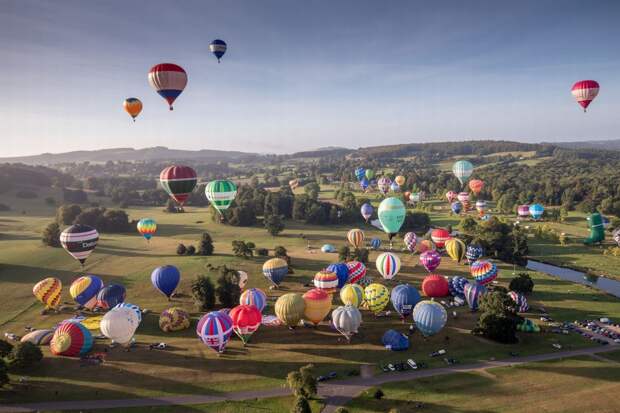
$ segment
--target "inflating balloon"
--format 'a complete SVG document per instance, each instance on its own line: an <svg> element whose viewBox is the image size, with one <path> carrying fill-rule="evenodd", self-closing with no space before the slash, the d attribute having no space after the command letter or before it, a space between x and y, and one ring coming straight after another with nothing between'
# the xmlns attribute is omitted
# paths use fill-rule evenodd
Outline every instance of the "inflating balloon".
<svg viewBox="0 0 620 413"><path fill-rule="evenodd" d="M229 313L229 315L233 322L233 330L241 340L244 345L248 343L251 336L257 331L261 324L262 318L262 314L256 307L248 305L240 305L233 308Z"/></svg>
<svg viewBox="0 0 620 413"><path fill-rule="evenodd" d="M433 242L436 246L438 248L444 248L445 242L451 238L450 232L447 230L443 228L437 228L432 230L431 234L431 238Z"/></svg>
<svg viewBox="0 0 620 413"><path fill-rule="evenodd" d="M404 237L403 239L405 246L409 252L415 252L416 247L417 243L417 237L415 233L413 232L407 232Z"/></svg>
<svg viewBox="0 0 620 413"><path fill-rule="evenodd" d="M272 258L264 263L262 270L265 277L276 287L280 285L280 284L288 273L288 265L286 261L280 258Z"/></svg>
<svg viewBox="0 0 620 413"><path fill-rule="evenodd" d="M171 265L164 266L158 267L151 273L151 281L154 287L163 294L170 299L175 290L179 283L180 279L180 274L179 270L175 267Z"/></svg>
<svg viewBox="0 0 620 413"><path fill-rule="evenodd" d="M483 256L484 252L483 248L479 245L475 244L471 244L467 246L466 255L467 260L470 265L474 262L476 261Z"/></svg>
<svg viewBox="0 0 620 413"><path fill-rule="evenodd" d="M55 330L49 329L41 329L32 331L21 337L20 342L25 343L23 342L28 342L33 344L37 346L41 346L50 344L50 342L54 334Z"/></svg>
<svg viewBox="0 0 620 413"><path fill-rule="evenodd" d="M275 313L277 317L282 323L290 328L295 328L304 316L305 306L305 302L303 298L300 294L292 293L287 293L278 298L275 304Z"/></svg>
<svg viewBox="0 0 620 413"><path fill-rule="evenodd" d="M466 250L467 249L465 243L461 240L457 238L451 238L445 242L445 249L447 253L454 262L459 262L465 258Z"/></svg>
<svg viewBox="0 0 620 413"><path fill-rule="evenodd" d="M162 187L172 199L182 206L193 192L197 182L197 174L193 168L186 166L176 165L174 166L170 166L162 170L160 174L160 183Z"/></svg>
<svg viewBox="0 0 620 413"><path fill-rule="evenodd" d="M341 306L333 310L331 316L332 320L332 324L336 330L342 334L349 342L352 336L352 335L357 333L362 321L362 316L360 312L356 307L348 305Z"/></svg>
<svg viewBox="0 0 620 413"><path fill-rule="evenodd" d="M124 302L116 305L114 308L127 308L133 311L136 315L139 322L140 324L142 320L142 312L139 306L129 303Z"/></svg>
<svg viewBox="0 0 620 413"><path fill-rule="evenodd" d="M351 229L347 234L347 239L350 244L355 248L358 249L362 247L364 243L365 235L364 237L364 232L360 229Z"/></svg>
<svg viewBox="0 0 620 413"><path fill-rule="evenodd" d="M414 307L413 314L413 319L419 331L425 336L431 336L442 330L447 321L447 314L445 308L439 303L433 301L425 300L420 302Z"/></svg>
<svg viewBox="0 0 620 413"><path fill-rule="evenodd" d="M95 228L86 225L76 224L65 229L60 235L60 242L62 246L71 256L79 261L83 265L86 260L95 248L99 239L99 234Z"/></svg>
<svg viewBox="0 0 620 413"><path fill-rule="evenodd" d="M425 296L433 298L438 297L444 297L449 295L449 287L448 282L444 276L436 274L430 274L424 278L422 285L422 290Z"/></svg>
<svg viewBox="0 0 620 413"><path fill-rule="evenodd" d="M337 263L331 264L325 270L330 271L336 274L338 279L338 283L337 288L340 289L348 282L349 270L345 263Z"/></svg>
<svg viewBox="0 0 620 413"><path fill-rule="evenodd" d="M178 307L171 307L161 312L159 319L159 326L162 331L166 332L170 332L179 331L189 328L191 322L191 318L189 313L182 308Z"/></svg>
<svg viewBox="0 0 620 413"><path fill-rule="evenodd" d="M143 107L142 103L139 99L132 97L125 99L124 103L123 104L124 109L132 118L135 123L136 116L137 117L141 112Z"/></svg>
<svg viewBox="0 0 620 413"><path fill-rule="evenodd" d="M383 278L389 280L395 277L398 273L401 267L401 263L400 258L396 255L390 252L386 252L379 255L376 260L376 267L379 272Z"/></svg>
<svg viewBox="0 0 620 413"><path fill-rule="evenodd" d="M104 310L108 310L111 309L120 303L124 302L126 295L126 290L124 286L117 284L109 284L101 289L97 295L97 302L96 306Z"/></svg>
<svg viewBox="0 0 620 413"><path fill-rule="evenodd" d="M213 207L221 214L224 210L228 209L236 197L237 191L237 187L233 182L226 180L216 180L208 183L205 188L205 193L207 198Z"/></svg>
<svg viewBox="0 0 620 413"><path fill-rule="evenodd" d="M434 250L428 250L420 254L420 262L425 268L429 272L434 271L440 264L441 260L441 256Z"/></svg>
<svg viewBox="0 0 620 413"><path fill-rule="evenodd" d="M460 276L454 276L449 279L448 285L449 285L450 294L455 297L464 298L464 286L470 282L464 277Z"/></svg>
<svg viewBox="0 0 620 413"><path fill-rule="evenodd" d="M390 296L388 288L381 284L376 283L372 283L364 289L364 294L368 308L372 313L377 313L383 310L387 305L390 299Z"/></svg>
<svg viewBox="0 0 620 413"><path fill-rule="evenodd" d="M516 311L520 313L526 312L529 310L529 306L526 298L524 295L514 291L510 291L509 290L508 295L513 301L515 305Z"/></svg>
<svg viewBox="0 0 620 413"><path fill-rule="evenodd" d="M80 305L88 309L94 309L97 303L97 296L99 292L103 287L103 282L99 277L92 275L88 275L77 278L71 285L69 291L72 298Z"/></svg>
<svg viewBox="0 0 620 413"><path fill-rule="evenodd" d="M420 294L416 288L408 284L400 284L393 288L390 295L390 299L396 312L399 313L402 319L406 318L412 313L415 306L420 300Z"/></svg>
<svg viewBox="0 0 620 413"><path fill-rule="evenodd" d="M73 357L83 356L91 350L93 345L93 339L92 335L88 329L79 323L75 322L62 322L55 331L50 342L50 350L52 354L57 355Z"/></svg>
<svg viewBox="0 0 620 413"><path fill-rule="evenodd" d="M104 315L100 323L100 329L102 334L114 342L125 346L130 344L140 323L135 312L128 308L120 307L112 309Z"/></svg>
<svg viewBox="0 0 620 413"><path fill-rule="evenodd" d="M265 293L260 289L256 288L252 288L245 291L241 294L240 299L240 305L250 305L255 307L262 313L267 303L267 298Z"/></svg>
<svg viewBox="0 0 620 413"><path fill-rule="evenodd" d="M348 283L354 284L358 282L362 278L366 275L367 269L365 265L361 262L353 260L355 261L350 261L346 263L348 270Z"/></svg>
<svg viewBox="0 0 620 413"><path fill-rule="evenodd" d="M460 192L457 196L458 201L462 204L462 209L466 212L470 210L470 200L469 202L470 197L468 192Z"/></svg>
<svg viewBox="0 0 620 413"><path fill-rule="evenodd" d="M222 311L213 311L206 314L199 320L196 331L197 335L205 345L218 353L223 353L233 331L233 322L230 316Z"/></svg>
<svg viewBox="0 0 620 413"><path fill-rule="evenodd" d="M153 66L148 73L148 81L152 88L163 98L168 102L170 111L172 111L174 102L183 91L187 84L187 75L184 69L175 64L169 63L164 63Z"/></svg>
<svg viewBox="0 0 620 413"><path fill-rule="evenodd" d="M46 309L56 309L60 303L62 292L62 283L60 279L54 277L50 277L40 281L34 286L32 291L34 296L43 304L44 304Z"/></svg>
<svg viewBox="0 0 620 413"><path fill-rule="evenodd" d="M313 282L315 287L323 290L328 293L332 293L336 291L338 287L339 280L337 275L335 272L327 270L323 270L316 273Z"/></svg>
<svg viewBox="0 0 620 413"><path fill-rule="evenodd" d="M305 303L304 315L304 319L314 324L315 326L325 319L331 309L332 301L332 296L323 290L315 288L304 293L302 297Z"/></svg>
<svg viewBox="0 0 620 413"><path fill-rule="evenodd" d="M340 298L343 304L352 306L358 308L361 306L364 301L364 289L360 285L356 284L349 284L340 290Z"/></svg>
<svg viewBox="0 0 620 413"><path fill-rule="evenodd" d="M386 349L394 351L403 351L409 349L409 338L402 333L392 329L386 331L382 337L382 343Z"/></svg>
<svg viewBox="0 0 620 413"><path fill-rule="evenodd" d="M237 272L236 270L239 288L243 291L245 289L248 282L248 276L247 272L239 270Z"/></svg>
<svg viewBox="0 0 620 413"><path fill-rule="evenodd" d="M418 252L421 254L427 251L432 251L436 250L436 248L434 244L431 240L425 239L426 240L422 240L418 243L417 248Z"/></svg>
<svg viewBox="0 0 620 413"><path fill-rule="evenodd" d="M482 260L478 260L471 264L470 271L473 277L478 284L485 285L492 282L496 278L498 274L498 270L496 265L488 261Z"/></svg>
<svg viewBox="0 0 620 413"><path fill-rule="evenodd" d="M464 291L464 295L469 307L473 311L477 311L479 304L479 297L487 292L486 287L483 285L475 283L466 283L463 290Z"/></svg>

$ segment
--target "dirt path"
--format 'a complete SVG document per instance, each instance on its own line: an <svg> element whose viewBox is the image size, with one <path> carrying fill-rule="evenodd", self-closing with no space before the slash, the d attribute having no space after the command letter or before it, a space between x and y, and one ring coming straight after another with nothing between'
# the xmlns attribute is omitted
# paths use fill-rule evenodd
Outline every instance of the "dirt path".
<svg viewBox="0 0 620 413"><path fill-rule="evenodd" d="M593 355L620 349L620 345L610 345L598 347L513 358L499 361L490 361L424 370L417 370L398 373L382 374L369 378L357 378L326 383L319 386L319 395L325 399L325 407L322 413L331 413L369 387L381 385L387 383L405 381L426 377L463 372L482 370L495 367L502 367L540 361L550 360L583 355ZM290 391L286 388L281 387L267 390L246 391L225 394L216 396L199 395L172 396L157 398L148 398L54 402L28 403L19 403L11 405L0 405L0 413L32 412L54 410L88 410L153 406L163 406L205 404L230 400L234 401L285 396L290 395Z"/></svg>

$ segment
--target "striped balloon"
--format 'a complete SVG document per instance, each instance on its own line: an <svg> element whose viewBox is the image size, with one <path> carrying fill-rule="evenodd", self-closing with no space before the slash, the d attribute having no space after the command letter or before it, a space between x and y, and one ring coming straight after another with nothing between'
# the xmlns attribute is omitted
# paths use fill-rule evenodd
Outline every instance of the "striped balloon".
<svg viewBox="0 0 620 413"><path fill-rule="evenodd" d="M544 212L544 208L542 205L538 204L532 204L529 208L529 212L533 219L537 220L541 218Z"/></svg>
<svg viewBox="0 0 620 413"><path fill-rule="evenodd" d="M445 309L441 304L434 301L425 300L420 302L414 307L413 314L413 319L418 330L425 336L430 336L439 332L445 325L447 321L447 313Z"/></svg>
<svg viewBox="0 0 620 413"><path fill-rule="evenodd" d="M408 251L413 253L415 250L417 242L417 237L415 233L413 232L407 232L404 237L404 243Z"/></svg>
<svg viewBox="0 0 620 413"><path fill-rule="evenodd" d="M498 274L498 270L496 265L488 261L482 260L478 260L473 263L470 268L470 272L477 283L480 284L485 285L491 282L496 278Z"/></svg>
<svg viewBox="0 0 620 413"><path fill-rule="evenodd" d="M364 232L360 229L351 229L347 234L347 239L348 241L354 248L358 249L363 245L365 237Z"/></svg>
<svg viewBox="0 0 620 413"><path fill-rule="evenodd" d="M20 342L24 343L25 342L29 342L35 345L39 346L48 345L53 337L55 330L49 329L41 329L32 331L21 337Z"/></svg>
<svg viewBox="0 0 620 413"><path fill-rule="evenodd" d="M152 88L163 98L168 102L170 110L173 110L173 103L183 91L187 84L188 79L185 70L176 64L168 63L164 63L153 66L148 73L148 81Z"/></svg>
<svg viewBox="0 0 620 413"><path fill-rule="evenodd" d="M163 188L169 195L174 200L181 205L183 205L192 193L197 183L197 174L191 167L178 165L174 165L168 167L161 171L160 176L160 183Z"/></svg>
<svg viewBox="0 0 620 413"><path fill-rule="evenodd" d="M332 293L336 291L339 283L338 277L336 273L331 271L323 270L316 273L313 282L315 287L323 290L328 293Z"/></svg>
<svg viewBox="0 0 620 413"><path fill-rule="evenodd" d="M522 294L519 293L515 291L509 291L508 294L515 304L516 308L516 311L520 313L526 312L529 310L529 306L526 297Z"/></svg>
<svg viewBox="0 0 620 413"><path fill-rule="evenodd" d="M378 238L372 238L370 242L370 245L373 250L376 250L380 248L381 244L381 240Z"/></svg>
<svg viewBox="0 0 620 413"><path fill-rule="evenodd" d="M267 298L265 293L260 289L256 288L252 288L243 292L240 297L240 305L250 305L256 307L261 313L267 305Z"/></svg>
<svg viewBox="0 0 620 413"><path fill-rule="evenodd" d="M215 180L208 183L205 188L205 193L208 200L219 213L229 208L236 196L237 192L237 187L233 182L226 180Z"/></svg>
<svg viewBox="0 0 620 413"><path fill-rule="evenodd" d="M276 287L280 285L280 284L288 273L288 265L286 261L280 258L272 258L264 263L262 269L264 276Z"/></svg>
<svg viewBox="0 0 620 413"><path fill-rule="evenodd" d="M470 265L477 260L482 257L484 253L483 248L479 245L475 244L471 244L467 246L466 255L467 260Z"/></svg>
<svg viewBox="0 0 620 413"><path fill-rule="evenodd" d="M461 240L457 238L451 238L445 242L445 249L447 253L455 262L459 262L465 258L466 251L466 247L465 243Z"/></svg>
<svg viewBox="0 0 620 413"><path fill-rule="evenodd" d="M379 255L376 260L376 265L377 269L382 276L384 278L389 280L395 277L399 271L401 267L401 263L400 258L396 255L390 252L386 252Z"/></svg>
<svg viewBox="0 0 620 413"><path fill-rule="evenodd" d="M346 263L348 270L348 283L357 283L361 278L365 276L367 271L366 266L362 262L356 261L350 261Z"/></svg>
<svg viewBox="0 0 620 413"><path fill-rule="evenodd" d="M139 115L142 110L143 106L141 101L140 100L136 98L131 97L126 99L125 100L123 104L124 109L132 118L135 123L135 118Z"/></svg>
<svg viewBox="0 0 620 413"><path fill-rule="evenodd" d="M221 311L213 311L206 314L199 320L196 331L197 335L205 345L217 352L220 353L224 352L226 346L231 336L233 329L233 321L229 315Z"/></svg>
<svg viewBox="0 0 620 413"><path fill-rule="evenodd" d="M437 247L438 248L444 248L445 242L451 238L450 232L447 230L443 228L437 228L431 231L431 238L433 242Z"/></svg>
<svg viewBox="0 0 620 413"><path fill-rule="evenodd" d="M585 113L587 108L594 99L598 95L600 87L597 81L591 80L584 80L575 83L570 91Z"/></svg>
<svg viewBox="0 0 620 413"><path fill-rule="evenodd" d="M474 168L472 163L465 160L461 160L454 163L452 169L454 174L462 185L467 182L472 173Z"/></svg>
<svg viewBox="0 0 620 413"><path fill-rule="evenodd" d="M425 268L429 272L434 271L440 264L441 260L441 256L434 250L429 250L420 254L420 262Z"/></svg>
<svg viewBox="0 0 620 413"><path fill-rule="evenodd" d="M95 228L86 225L76 224L65 229L60 235L60 242L63 247L71 256L79 261L83 265L86 260L95 248L99 239L99 234Z"/></svg>
<svg viewBox="0 0 620 413"><path fill-rule="evenodd" d="M446 193L446 197L449 203L453 203L457 198L457 192L453 191L449 191Z"/></svg>
<svg viewBox="0 0 620 413"><path fill-rule="evenodd" d="M99 277L92 275L88 275L77 278L70 286L70 295L79 305L92 310L97 304L97 296L99 292L103 287L103 282Z"/></svg>
<svg viewBox="0 0 620 413"><path fill-rule="evenodd" d="M89 330L81 324L76 322L62 322L55 331L50 343L50 349L52 354L72 357L83 356L91 350L93 345L93 337Z"/></svg>
<svg viewBox="0 0 620 413"><path fill-rule="evenodd" d="M374 313L377 313L381 311L386 307L389 302L390 298L390 294L388 288L381 284L376 283L372 283L364 289L364 294L366 302L370 311Z"/></svg>
<svg viewBox="0 0 620 413"><path fill-rule="evenodd" d="M159 319L159 326L162 331L167 332L171 332L183 330L189 328L191 320L190 315L187 311L182 308L178 307L171 307L161 312Z"/></svg>
<svg viewBox="0 0 620 413"><path fill-rule="evenodd" d="M519 205L517 209L517 213L519 217L524 218L528 217L529 215L529 205L523 204L525 205Z"/></svg>
<svg viewBox="0 0 620 413"><path fill-rule="evenodd" d="M356 284L349 284L341 289L340 294L340 298L344 305L350 305L359 308L364 301L364 289L360 285Z"/></svg>
<svg viewBox="0 0 620 413"><path fill-rule="evenodd" d="M138 232L148 241L155 234L157 227L155 220L148 218L143 218L138 222L137 227Z"/></svg>
<svg viewBox="0 0 620 413"><path fill-rule="evenodd" d="M42 303L44 304L46 309L54 309L60 304L62 292L62 283L60 279L54 277L50 277L40 281L34 286L32 291L34 296Z"/></svg>
<svg viewBox="0 0 620 413"><path fill-rule="evenodd" d="M479 297L487 292L486 288L484 285L473 283L467 283L464 287L463 291L464 291L465 298L469 306L472 311L476 311L479 306Z"/></svg>
<svg viewBox="0 0 620 413"><path fill-rule="evenodd" d="M464 277L460 276L454 276L449 279L448 283L450 294L455 297L464 298L464 286L470 282Z"/></svg>
<svg viewBox="0 0 620 413"><path fill-rule="evenodd" d="M215 39L210 43L209 48L211 52L215 55L219 63L221 58L225 53L227 49L227 45L223 40L219 39Z"/></svg>

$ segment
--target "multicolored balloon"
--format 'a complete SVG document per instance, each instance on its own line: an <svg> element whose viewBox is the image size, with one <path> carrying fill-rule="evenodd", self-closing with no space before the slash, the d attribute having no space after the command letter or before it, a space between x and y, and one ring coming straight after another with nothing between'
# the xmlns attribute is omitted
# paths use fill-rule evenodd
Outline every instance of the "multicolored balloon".
<svg viewBox="0 0 620 413"><path fill-rule="evenodd" d="M474 262L476 261L483 256L484 252L482 246L475 244L471 244L467 246L466 255L467 260L470 265Z"/></svg>
<svg viewBox="0 0 620 413"><path fill-rule="evenodd" d="M326 269L326 271L335 273L338 279L338 283L337 288L341 288L348 282L349 272L348 266L344 263L335 263L329 265Z"/></svg>
<svg viewBox="0 0 620 413"><path fill-rule="evenodd" d="M407 232L404 237L403 239L405 246L409 252L415 252L416 247L417 243L417 237L415 233L413 232Z"/></svg>
<svg viewBox="0 0 620 413"><path fill-rule="evenodd" d="M379 272L383 278L389 280L395 277L398 273L401 267L401 260L397 255L390 252L386 252L379 255L376 260L376 267Z"/></svg>
<svg viewBox="0 0 620 413"><path fill-rule="evenodd" d="M162 187L172 199L182 206L187 200L195 188L197 181L197 174L191 167L178 165L173 165L162 170L160 174L160 183Z"/></svg>
<svg viewBox="0 0 620 413"><path fill-rule="evenodd" d="M58 307L61 301L62 289L62 283L60 279L53 277L49 277L40 281L34 286L32 291L34 296L43 304L44 304L46 309L54 309Z"/></svg>
<svg viewBox="0 0 620 413"><path fill-rule="evenodd" d="M421 254L419 259L421 264L423 265L428 272L432 272L439 266L441 261L441 255L434 250L427 250Z"/></svg>
<svg viewBox="0 0 620 413"><path fill-rule="evenodd" d="M466 250L467 248L465 243L461 240L457 238L451 238L445 242L445 250L452 260L458 263L465 258Z"/></svg>
<svg viewBox="0 0 620 413"><path fill-rule="evenodd" d="M124 110L131 116L134 122L135 122L136 117L139 115L143 108L142 102L138 99L133 97L131 97L124 100L123 104Z"/></svg>
<svg viewBox="0 0 620 413"><path fill-rule="evenodd" d="M188 79L185 70L176 64L168 63L164 63L153 66L148 73L148 81L152 88L163 98L168 102L170 111L172 111L174 102L183 91L187 84Z"/></svg>
<svg viewBox="0 0 620 413"><path fill-rule="evenodd" d="M303 318L306 304L302 296L296 293L287 293L278 298L275 304L275 312L276 316L282 323L290 328L295 328Z"/></svg>
<svg viewBox="0 0 620 413"><path fill-rule="evenodd" d="M379 191L385 195L389 192L392 182L390 178L388 177L382 177L378 179L377 184Z"/></svg>
<svg viewBox="0 0 620 413"><path fill-rule="evenodd" d="M388 235L390 239L399 231L405 219L406 213L406 209L402 201L397 198L391 197L385 199L380 203L378 211L378 217L383 229Z"/></svg>
<svg viewBox="0 0 620 413"><path fill-rule="evenodd" d="M453 203L457 198L458 193L454 191L451 190L446 193L446 195L445 195L449 203Z"/></svg>
<svg viewBox="0 0 620 413"><path fill-rule="evenodd" d="M71 256L79 261L83 265L86 260L96 247L99 239L99 234L96 229L87 225L75 224L65 229L60 235L60 242L62 246Z"/></svg>
<svg viewBox="0 0 620 413"><path fill-rule="evenodd" d="M123 302L118 304L113 308L127 308L131 310L135 313L140 324L142 320L142 312L139 306L129 303Z"/></svg>
<svg viewBox="0 0 620 413"><path fill-rule="evenodd" d="M109 284L101 289L97 295L97 300L96 307L100 308L104 310L109 310L116 306L120 303L124 302L126 295L126 291L125 287L119 284Z"/></svg>
<svg viewBox="0 0 620 413"><path fill-rule="evenodd" d="M71 357L83 356L91 350L93 345L93 337L89 330L81 324L76 322L62 322L55 331L50 342L50 350L52 354Z"/></svg>
<svg viewBox="0 0 620 413"><path fill-rule="evenodd" d="M349 342L353 334L356 334L362 322L362 316L359 310L353 306L347 305L345 306L341 306L333 310L331 315L333 327L345 337Z"/></svg>
<svg viewBox="0 0 620 413"><path fill-rule="evenodd" d="M247 305L239 305L230 310L229 315L233 322L233 330L245 345L249 342L250 337L257 331L261 324L262 320L262 314L255 306Z"/></svg>
<svg viewBox="0 0 620 413"><path fill-rule="evenodd" d="M452 169L453 173L457 178L462 185L467 182L469 178L473 173L474 167L472 163L466 160L459 160L453 164L453 168Z"/></svg>
<svg viewBox="0 0 620 413"><path fill-rule="evenodd" d="M171 307L161 312L159 319L159 325L160 329L164 332L171 332L180 331L189 328L191 322L191 318L189 313L185 309L178 307Z"/></svg>
<svg viewBox="0 0 620 413"><path fill-rule="evenodd" d="M495 264L485 260L478 260L471 264L470 271L473 277L478 284L485 285L492 282L496 278L498 274L498 270Z"/></svg>
<svg viewBox="0 0 620 413"><path fill-rule="evenodd" d="M78 304L88 309L94 309L97 303L97 296L99 292L103 287L103 282L99 277L92 275L88 275L77 278L70 286L70 295Z"/></svg>
<svg viewBox="0 0 620 413"><path fill-rule="evenodd" d="M304 293L302 297L305 302L304 319L312 323L316 326L328 315L331 309L332 301L332 295L324 291L325 290L315 288Z"/></svg>
<svg viewBox="0 0 620 413"><path fill-rule="evenodd" d="M197 335L205 345L218 353L223 353L233 331L233 322L230 316L224 312L220 311L213 311L206 314L199 320L196 331Z"/></svg>
<svg viewBox="0 0 620 413"><path fill-rule="evenodd" d="M267 304L267 298L265 293L261 289L257 288L252 288L241 293L240 299L240 305L249 305L255 307L262 313Z"/></svg>
<svg viewBox="0 0 620 413"><path fill-rule="evenodd" d="M358 181L360 181L365 178L365 174L366 172L365 168L361 167L359 167L355 169L354 173Z"/></svg>
<svg viewBox="0 0 620 413"><path fill-rule="evenodd" d="M364 263L353 260L355 261L350 261L346 263L348 270L348 283L353 284L358 282L362 278L366 275L367 269Z"/></svg>
<svg viewBox="0 0 620 413"><path fill-rule="evenodd" d="M151 281L154 287L163 294L170 300L170 298L179 284L181 275L179 271L175 266L169 265L159 267L155 268L151 274Z"/></svg>
<svg viewBox="0 0 620 413"><path fill-rule="evenodd" d="M466 283L463 289L465 298L468 305L472 311L476 311L479 306L479 297L484 294L485 294L487 290L485 286L480 284L474 283Z"/></svg>
<svg viewBox="0 0 620 413"><path fill-rule="evenodd" d="M287 262L283 259L279 258L272 258L264 263L262 269L264 276L277 288L284 279L288 273L288 266Z"/></svg>
<svg viewBox="0 0 620 413"><path fill-rule="evenodd" d="M207 198L213 207L221 214L224 210L228 209L236 197L237 191L237 187L233 182L226 180L216 180L208 183L205 188L205 193Z"/></svg>
<svg viewBox="0 0 620 413"><path fill-rule="evenodd" d="M538 204L531 204L529 208L529 212L532 218L536 220L540 219L542 216L544 212L544 208L542 205Z"/></svg>
<svg viewBox="0 0 620 413"><path fill-rule="evenodd" d="M353 306L357 308L361 306L364 301L364 289L360 285L356 284L348 284L340 290L340 298L343 304Z"/></svg>
<svg viewBox="0 0 620 413"><path fill-rule="evenodd" d="M421 299L420 295L417 289L409 284L400 284L393 288L390 295L390 298L392 305L397 313L399 313L402 319L406 318L412 313L415 306Z"/></svg>
<svg viewBox="0 0 620 413"><path fill-rule="evenodd" d="M484 187L484 183L482 180L478 179L474 179L470 181L468 185L470 189L473 193L477 195L481 192Z"/></svg>
<svg viewBox="0 0 620 413"><path fill-rule="evenodd" d="M438 302L427 300L419 302L414 308L413 313L413 319L419 331L425 336L431 336L442 330L447 321L447 313L444 307Z"/></svg>
<svg viewBox="0 0 620 413"><path fill-rule="evenodd" d="M450 294L455 297L464 298L464 286L470 282L464 277L460 276L454 276L449 279L448 285L449 285Z"/></svg>
<svg viewBox="0 0 620 413"><path fill-rule="evenodd" d="M515 304L516 308L516 311L520 313L526 312L529 310L529 306L526 297L522 294L519 293L515 291L509 291L508 296L512 299Z"/></svg>
<svg viewBox="0 0 620 413"><path fill-rule="evenodd" d="M316 273L313 282L315 287L323 290L328 293L332 293L336 291L338 287L338 277L336 273L328 270L323 270Z"/></svg>
<svg viewBox="0 0 620 413"><path fill-rule="evenodd" d="M600 86L597 81L591 80L583 80L575 83L572 87L571 92L577 102L583 109L585 114L587 109L591 102L595 99L599 92Z"/></svg>
<svg viewBox="0 0 620 413"><path fill-rule="evenodd" d="M347 234L347 238L348 242L355 248L358 249L364 245L364 241L365 237L364 232L360 229L351 229Z"/></svg>
<svg viewBox="0 0 620 413"><path fill-rule="evenodd" d="M388 288L381 284L376 283L372 283L364 289L364 294L366 302L370 311L374 313L377 313L383 310L387 305L390 299L390 296Z"/></svg>
<svg viewBox="0 0 620 413"><path fill-rule="evenodd" d="M157 229L157 225L155 220L148 218L143 218L138 222L137 227L138 232L148 241L149 241L155 233Z"/></svg>
<svg viewBox="0 0 620 413"><path fill-rule="evenodd" d="M447 230L443 228L436 228L432 230L431 234L431 238L433 242L436 246L438 248L444 248L445 244L445 242L451 238L450 232Z"/></svg>
<svg viewBox="0 0 620 413"><path fill-rule="evenodd" d="M227 49L227 45L223 40L219 39L215 39L210 43L209 47L210 51L214 54L218 61L220 64L220 60L225 53Z"/></svg>
<svg viewBox="0 0 620 413"><path fill-rule="evenodd" d="M458 201L462 204L462 207L464 211L465 212L469 211L470 207L470 197L468 192L460 192L457 196Z"/></svg>

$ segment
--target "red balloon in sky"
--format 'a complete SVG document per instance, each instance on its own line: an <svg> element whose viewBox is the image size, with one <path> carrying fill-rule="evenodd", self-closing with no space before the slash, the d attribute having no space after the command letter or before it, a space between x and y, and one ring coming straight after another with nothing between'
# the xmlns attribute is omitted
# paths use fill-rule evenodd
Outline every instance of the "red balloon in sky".
<svg viewBox="0 0 620 413"><path fill-rule="evenodd" d="M571 92L577 101L583 108L585 113L587 108L592 101L598 94L600 86L596 81L592 80L585 80L577 82L573 86Z"/></svg>

